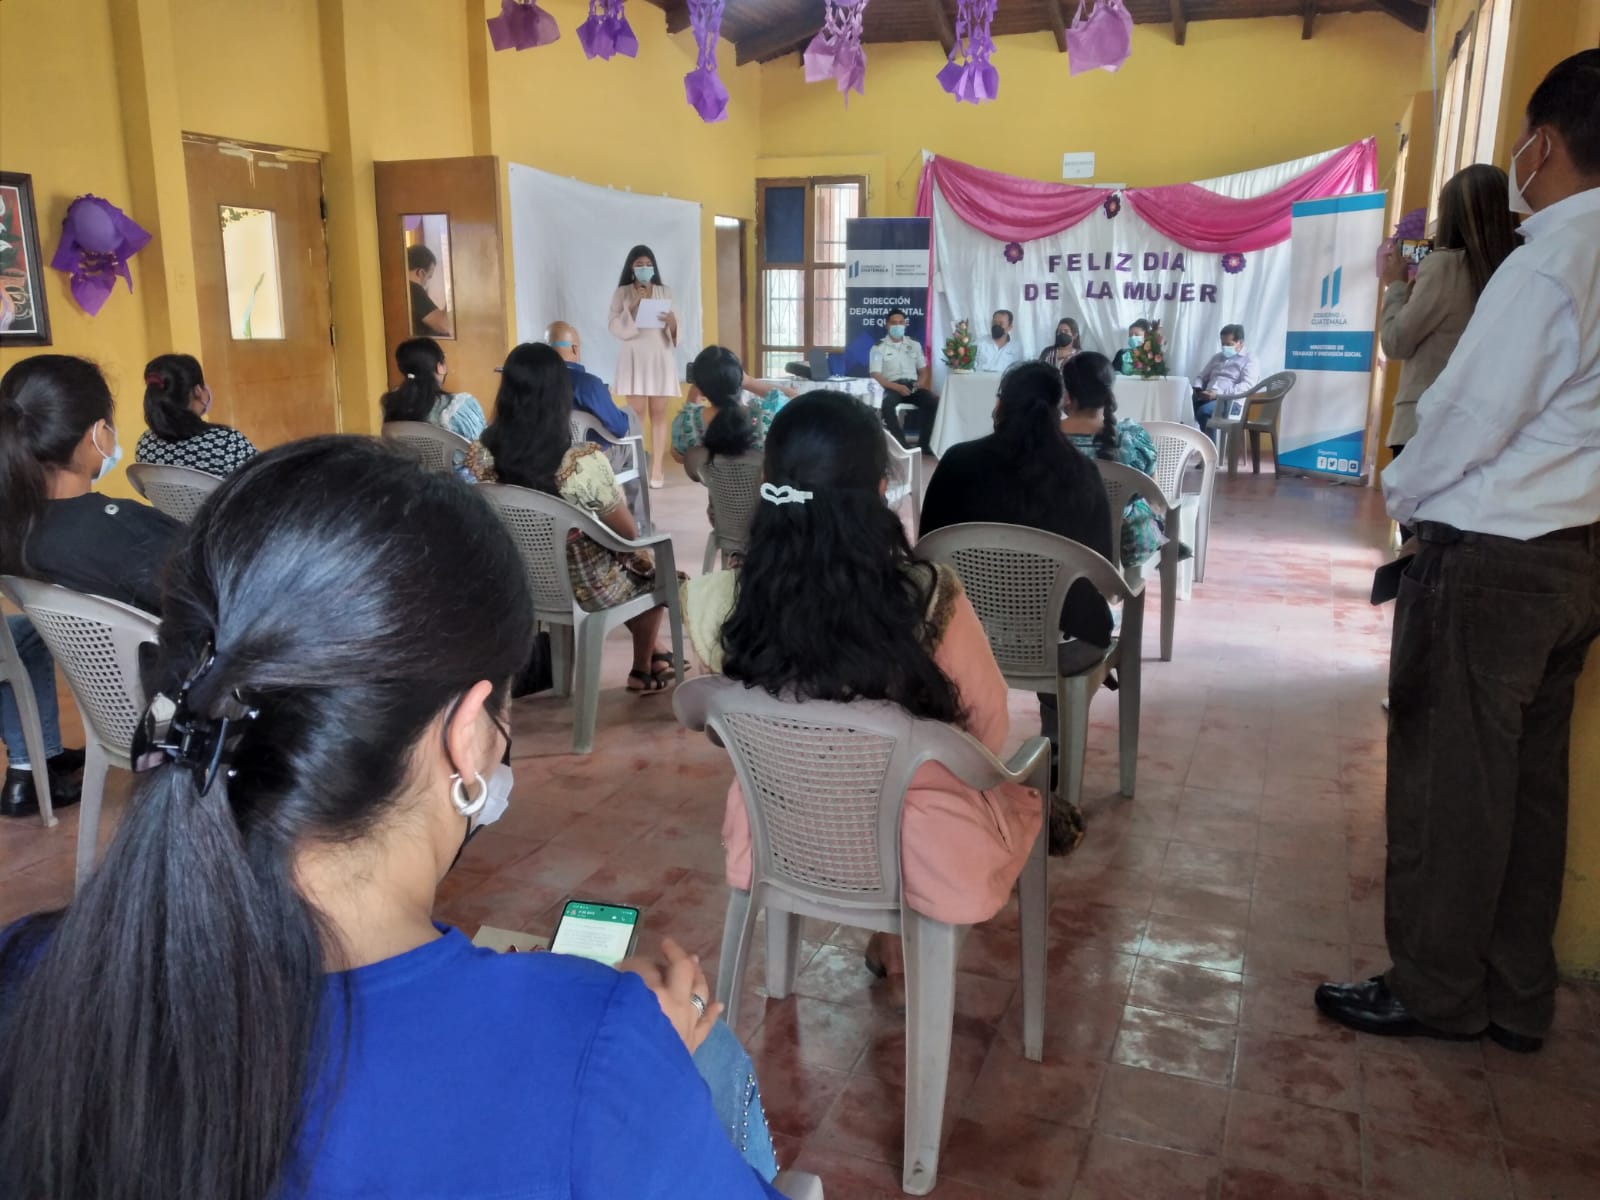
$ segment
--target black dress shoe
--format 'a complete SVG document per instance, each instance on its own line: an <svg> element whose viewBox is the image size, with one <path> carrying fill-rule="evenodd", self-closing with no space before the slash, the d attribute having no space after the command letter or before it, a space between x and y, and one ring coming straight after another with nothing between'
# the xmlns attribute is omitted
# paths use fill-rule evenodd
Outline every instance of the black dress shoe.
<svg viewBox="0 0 1600 1200"><path fill-rule="evenodd" d="M36 816L40 810L31 769L7 768L3 790L0 794L0 818ZM72 774L58 774L53 770L49 772L52 806L56 809L70 807L81 799L81 778Z"/></svg>
<svg viewBox="0 0 1600 1200"><path fill-rule="evenodd" d="M85 751L81 748L74 749L66 748L47 760L47 765L52 775L71 775L82 771L86 760Z"/></svg>
<svg viewBox="0 0 1600 1200"><path fill-rule="evenodd" d="M1315 999L1317 1007L1325 1016L1357 1031L1383 1036L1408 1037L1422 1036L1450 1040L1471 1041L1482 1035L1456 1034L1434 1029L1415 1018L1387 985L1382 975L1365 981L1345 984L1325 983L1316 988Z"/></svg>
<svg viewBox="0 0 1600 1200"><path fill-rule="evenodd" d="M1487 1036L1494 1042L1506 1050L1522 1054L1529 1054L1539 1051L1543 1046L1544 1038L1516 1033L1492 1022L1487 1028Z"/></svg>

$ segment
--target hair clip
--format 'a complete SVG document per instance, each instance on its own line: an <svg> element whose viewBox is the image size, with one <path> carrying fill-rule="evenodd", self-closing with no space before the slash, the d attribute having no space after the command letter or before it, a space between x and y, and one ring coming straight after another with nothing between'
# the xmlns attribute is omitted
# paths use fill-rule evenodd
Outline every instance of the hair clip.
<svg viewBox="0 0 1600 1200"><path fill-rule="evenodd" d="M160 375L155 373L146 374L144 381L147 386L164 386L164 381Z"/></svg>
<svg viewBox="0 0 1600 1200"><path fill-rule="evenodd" d="M199 794L207 795L221 769L228 768L228 778L234 777L231 765L243 733L241 726L258 718L259 710L244 703L236 693L225 702L223 715L213 718L196 713L189 707L189 692L214 664L215 652L209 648L205 658L181 685L176 699L159 692L152 695L132 738L130 757L136 771L149 771L170 762L191 770Z"/></svg>
<svg viewBox="0 0 1600 1200"><path fill-rule="evenodd" d="M802 504L813 498L814 492L794 488L788 485L776 486L765 482L760 485L760 495L763 500L778 506L792 503Z"/></svg>

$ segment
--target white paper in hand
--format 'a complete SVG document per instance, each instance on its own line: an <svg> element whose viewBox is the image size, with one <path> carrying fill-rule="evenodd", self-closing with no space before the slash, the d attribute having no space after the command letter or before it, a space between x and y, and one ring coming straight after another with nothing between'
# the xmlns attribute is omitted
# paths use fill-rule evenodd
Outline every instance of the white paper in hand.
<svg viewBox="0 0 1600 1200"><path fill-rule="evenodd" d="M640 329L664 329L663 315L671 311L671 301L664 299L645 299L640 301L635 317L635 326Z"/></svg>

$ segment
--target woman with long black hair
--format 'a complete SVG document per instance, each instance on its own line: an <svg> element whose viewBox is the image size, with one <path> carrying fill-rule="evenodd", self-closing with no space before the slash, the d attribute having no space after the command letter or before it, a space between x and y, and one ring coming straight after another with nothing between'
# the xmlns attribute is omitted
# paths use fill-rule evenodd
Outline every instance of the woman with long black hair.
<svg viewBox="0 0 1600 1200"><path fill-rule="evenodd" d="M735 455L763 449L772 421L790 397L775 387L753 403L745 399L745 390L756 382L746 375L738 355L723 346L710 346L701 351L690 366L690 398L672 422L671 451L675 460L682 462L687 451L702 445L712 454Z"/></svg>
<svg viewBox="0 0 1600 1200"><path fill-rule="evenodd" d="M571 374L564 360L547 344L523 343L506 358L492 422L468 452L464 469L476 480L528 488L559 497L589 512L621 538L635 539L639 534L621 487L601 446L590 442L571 445L570 422L572 406ZM568 544L569 573L579 605L594 610L612 607L655 589L655 562L647 551L618 554L583 536ZM628 690L645 694L663 693L674 675L671 654L657 645L664 608L656 607L626 621L634 642L633 665L628 678Z"/></svg>
<svg viewBox="0 0 1600 1200"><path fill-rule="evenodd" d="M1152 438L1142 425L1131 419L1118 419L1114 390L1115 372L1106 357L1092 351L1076 355L1061 369L1066 393L1066 416L1060 425L1070 442L1088 458L1121 463L1148 475L1153 472L1158 455ZM1135 497L1125 508L1121 539L1121 561L1126 565L1142 564L1165 542L1161 524L1144 499Z"/></svg>
<svg viewBox="0 0 1600 1200"><path fill-rule="evenodd" d="M186 467L224 478L256 454L256 448L245 435L233 428L206 420L214 401L199 361L188 354L163 354L151 360L145 367L144 411L148 430L137 441L135 459L140 463Z"/></svg>
<svg viewBox="0 0 1600 1200"><path fill-rule="evenodd" d="M445 392L443 385L449 372L443 348L432 337L415 337L401 342L394 353L402 382L380 399L383 421L409 421L430 423L453 432L470 441L480 436L486 425L485 415L477 399L469 393Z"/></svg>
<svg viewBox="0 0 1600 1200"><path fill-rule="evenodd" d="M190 527L167 580L157 662L135 756L142 770L106 855L69 907L0 932L0 1195L88 1200L294 1200L339 1196L775 1197L736 1149L687 1051L730 1039L698 966L675 945L639 975L559 954L493 954L432 919L436 888L474 832L501 815L511 789L508 687L530 652L533 612L518 552L488 504L457 479L429 473L370 439L320 437L263 453L216 490Z"/></svg>
<svg viewBox="0 0 1600 1200"><path fill-rule="evenodd" d="M884 502L889 467L887 442L878 415L848 394L814 390L789 403L772 423L764 456L765 487L741 571L723 573L721 594L706 590L697 601L721 612L695 624L721 630L705 665L768 692L829 701L888 700L917 716L958 725L998 754L1008 734L1007 689L978 618L952 571L913 559L901 520ZM902 840L905 899L917 912L951 924L986 921L1005 904L1040 827L1040 798L1028 788L1008 785L980 795L937 764L920 769L905 799ZM736 782L728 796L723 829L728 884L741 889L750 885L750 831L742 794ZM868 948L868 966L880 974L898 959L898 943L879 934Z"/></svg>
<svg viewBox="0 0 1600 1200"><path fill-rule="evenodd" d="M660 325L638 323L640 306L646 300L671 304L672 294L664 281L653 251L643 244L632 247L626 258L608 310L608 331L622 343L611 390L632 405L642 429L647 413L650 426L650 488L664 487L663 468L667 442L667 408L681 394L675 352L678 339L678 316L670 307L660 315Z"/></svg>

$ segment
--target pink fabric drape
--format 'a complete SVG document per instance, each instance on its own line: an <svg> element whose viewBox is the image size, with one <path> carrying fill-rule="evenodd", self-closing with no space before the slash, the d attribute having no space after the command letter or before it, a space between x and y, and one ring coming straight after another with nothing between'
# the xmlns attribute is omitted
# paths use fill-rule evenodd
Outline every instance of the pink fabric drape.
<svg viewBox="0 0 1600 1200"><path fill-rule="evenodd" d="M1256 251L1283 242L1290 236L1292 204L1302 200L1374 190L1377 177L1376 140L1370 138L1335 153L1323 163L1264 196L1246 200L1224 197L1192 183L1124 190L1123 195L1136 214L1163 235L1191 250L1220 253ZM918 188L916 214L932 217L934 184L959 218L993 238L1020 242L1050 236L1086 218L1111 195L1107 190L1028 180L934 156L924 165Z"/></svg>

